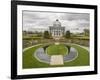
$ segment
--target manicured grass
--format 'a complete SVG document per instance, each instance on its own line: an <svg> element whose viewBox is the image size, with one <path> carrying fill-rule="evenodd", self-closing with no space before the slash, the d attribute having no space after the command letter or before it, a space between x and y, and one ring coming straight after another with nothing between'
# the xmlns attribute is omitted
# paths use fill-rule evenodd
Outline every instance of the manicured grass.
<svg viewBox="0 0 100 80"><path fill-rule="evenodd" d="M24 35L23 40L38 40L42 38L43 37L33 37L25 36Z"/></svg>
<svg viewBox="0 0 100 80"><path fill-rule="evenodd" d="M89 40L89 36L83 36L85 37L81 36L83 37L74 37L71 39L78 39L85 40Z"/></svg>
<svg viewBox="0 0 100 80"><path fill-rule="evenodd" d="M65 66L84 66L89 65L90 60L89 56L89 52L85 49L77 45L70 45L73 47L78 51L78 57L74 60L70 62L65 62Z"/></svg>
<svg viewBox="0 0 100 80"><path fill-rule="evenodd" d="M30 48L27 50L23 52L23 57L22 55L23 59L23 62L22 60L23 64L23 69L37 68L42 68L55 67L62 67L75 66L85 66L89 65L89 61L90 63L89 58L90 60L89 56L89 52L85 49L77 45L68 45L74 47L78 52L78 56L75 60L68 62L64 62L64 65L60 65L52 66L50 64L42 63L44 62L39 62L34 56L34 54L35 50L39 48L39 47L43 47L45 45L40 45L38 46L37 46ZM62 48L60 52L63 51ZM64 47L64 45L59 45L62 46ZM65 52L64 54L65 50L63 53L64 56Z"/></svg>
<svg viewBox="0 0 100 80"><path fill-rule="evenodd" d="M68 50L66 46L62 44L57 45L53 44L49 46L46 50L48 55L64 55L68 54Z"/></svg>
<svg viewBox="0 0 100 80"><path fill-rule="evenodd" d="M40 62L34 57L34 53L37 48L42 47L42 45L40 46L33 47L23 52L23 67L24 69L29 68L37 68L44 67L44 65L47 67L50 65L45 63Z"/></svg>

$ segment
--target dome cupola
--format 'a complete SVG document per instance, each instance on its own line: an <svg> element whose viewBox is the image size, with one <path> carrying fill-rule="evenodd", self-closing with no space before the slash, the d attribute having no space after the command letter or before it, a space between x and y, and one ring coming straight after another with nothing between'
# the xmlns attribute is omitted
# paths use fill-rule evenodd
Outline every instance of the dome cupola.
<svg viewBox="0 0 100 80"><path fill-rule="evenodd" d="M56 20L53 24L54 27L61 27L61 24L57 18Z"/></svg>

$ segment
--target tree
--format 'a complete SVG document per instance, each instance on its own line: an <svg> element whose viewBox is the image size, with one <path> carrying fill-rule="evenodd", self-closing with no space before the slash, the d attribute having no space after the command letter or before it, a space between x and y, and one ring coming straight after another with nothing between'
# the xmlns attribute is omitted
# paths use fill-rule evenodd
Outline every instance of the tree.
<svg viewBox="0 0 100 80"><path fill-rule="evenodd" d="M84 29L84 34L85 36L89 36L89 29Z"/></svg>
<svg viewBox="0 0 100 80"><path fill-rule="evenodd" d="M50 38L50 35L48 31L44 31L44 38L48 38L46 39Z"/></svg>
<svg viewBox="0 0 100 80"><path fill-rule="evenodd" d="M71 33L70 33L69 29L68 31L66 31L65 37L68 38L70 38Z"/></svg>

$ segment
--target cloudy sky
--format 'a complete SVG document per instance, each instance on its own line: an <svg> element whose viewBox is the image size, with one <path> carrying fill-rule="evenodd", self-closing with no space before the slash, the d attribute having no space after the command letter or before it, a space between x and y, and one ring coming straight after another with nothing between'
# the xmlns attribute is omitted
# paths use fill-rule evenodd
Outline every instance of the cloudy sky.
<svg viewBox="0 0 100 80"><path fill-rule="evenodd" d="M83 30L83 29L87 28L85 29L89 29L90 23L90 15L86 13L72 13L68 12L67 14L67 12L65 13L61 12L63 13L51 12L42 12L28 11L23 11L23 30L26 30L35 29L33 28L38 29L42 29L40 28L44 29L48 29L48 27L53 25L53 22L57 19L59 19L60 23L61 21L62 26L65 26L66 30L70 30L72 32L82 32Z"/></svg>

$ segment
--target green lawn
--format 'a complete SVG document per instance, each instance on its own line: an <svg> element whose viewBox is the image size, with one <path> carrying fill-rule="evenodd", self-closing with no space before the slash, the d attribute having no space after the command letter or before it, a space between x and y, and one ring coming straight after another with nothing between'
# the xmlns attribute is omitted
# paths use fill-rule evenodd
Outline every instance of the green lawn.
<svg viewBox="0 0 100 80"><path fill-rule="evenodd" d="M57 45L53 44L49 46L46 50L48 55L64 55L68 54L68 50L66 46L62 44Z"/></svg>
<svg viewBox="0 0 100 80"><path fill-rule="evenodd" d="M30 48L27 50L23 52L23 62L22 60L23 64L23 69L36 68L41 68L56 67L61 67L76 66L85 66L89 65L89 61L90 63L89 58L90 60L89 56L89 52L85 49L80 47L81 46L73 45L68 45L74 47L78 52L78 56L75 60L68 62L64 62L64 65L52 66L48 64L41 62L40 62L33 56L36 49L40 47L43 47L45 45L39 45L41 46L37 46ZM66 54L64 53L68 51L68 49L64 50L65 49L64 45L59 45L63 47L63 49L61 47L61 51L59 50L60 51L55 50L58 52L62 53L61 52L63 51L63 55ZM53 46L54 50L56 46L51 45L50 47Z"/></svg>
<svg viewBox="0 0 100 80"><path fill-rule="evenodd" d="M40 47L42 47L42 45L39 46L33 47L23 52L23 67L24 69L29 68L37 68L44 67L44 65L48 67L50 65L45 63L40 62L33 56L36 49Z"/></svg>
<svg viewBox="0 0 100 80"><path fill-rule="evenodd" d="M74 37L71 39L78 39L85 40L89 40L89 36L83 36L81 37Z"/></svg>
<svg viewBox="0 0 100 80"><path fill-rule="evenodd" d="M85 49L77 45L70 45L73 47L78 51L78 57L74 60L70 62L65 62L65 66L84 66L89 65L90 60L89 56L89 52Z"/></svg>

